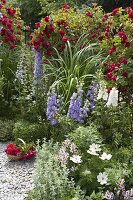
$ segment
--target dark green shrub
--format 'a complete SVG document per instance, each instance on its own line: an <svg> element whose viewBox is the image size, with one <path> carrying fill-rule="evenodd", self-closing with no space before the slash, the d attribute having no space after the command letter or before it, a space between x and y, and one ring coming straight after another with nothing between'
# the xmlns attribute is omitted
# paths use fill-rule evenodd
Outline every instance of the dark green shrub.
<svg viewBox="0 0 133 200"><path fill-rule="evenodd" d="M102 133L103 139L105 142L105 143L109 144L114 147L119 147L123 146L127 147L131 144L132 144L133 123L132 116L132 108L128 105L125 103L119 103L119 106L115 107L108 108L104 106L105 107L101 107L101 105L97 105L93 114L92 120L97 127L100 132Z"/></svg>
<svg viewBox="0 0 133 200"><path fill-rule="evenodd" d="M5 141L11 140L12 138L12 134L14 123L12 120L6 120L0 119L0 141L4 142Z"/></svg>
<svg viewBox="0 0 133 200"><path fill-rule="evenodd" d="M28 121L22 120L16 122L13 131L13 137L16 142L17 142L18 138L20 138L24 140L24 141L28 143L31 142L35 142L39 139L41 142L45 137L47 141L48 140L52 138L55 142L58 141L63 141L67 134L71 131L76 128L76 127L77 126L64 116L65 117L60 117L57 125L56 126L52 126L46 119L46 121L44 120L32 123Z"/></svg>
<svg viewBox="0 0 133 200"><path fill-rule="evenodd" d="M31 123L27 121L22 120L17 122L16 121L13 131L13 137L16 142L18 142L18 138L24 139L23 140L27 143L31 142L35 142L39 139L42 140L45 136L47 139L49 133L48 132L48 127L47 123L43 122L42 124L42 122L38 123Z"/></svg>

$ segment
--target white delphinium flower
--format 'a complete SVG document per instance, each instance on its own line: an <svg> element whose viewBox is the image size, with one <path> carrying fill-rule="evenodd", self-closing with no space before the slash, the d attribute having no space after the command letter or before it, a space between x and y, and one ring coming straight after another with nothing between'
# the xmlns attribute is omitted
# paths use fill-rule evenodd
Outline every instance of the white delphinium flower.
<svg viewBox="0 0 133 200"><path fill-rule="evenodd" d="M108 176L106 172L100 173L102 172L100 172L97 177L97 181L102 185L107 184L108 178Z"/></svg>
<svg viewBox="0 0 133 200"><path fill-rule="evenodd" d="M110 160L112 156L111 154L108 154L104 152L99 158L103 160Z"/></svg>
<svg viewBox="0 0 133 200"><path fill-rule="evenodd" d="M82 156L76 155L72 155L74 156L70 157L70 160L73 161L73 162L78 164L82 162L81 157Z"/></svg>
<svg viewBox="0 0 133 200"><path fill-rule="evenodd" d="M99 90L97 98L97 100L101 99L106 100L108 99L108 93L106 88L104 87L103 89L102 86Z"/></svg>
<svg viewBox="0 0 133 200"><path fill-rule="evenodd" d="M100 145L94 143L91 145L90 146L89 150L87 150L87 154L88 153L92 155L100 155L96 152L100 152L101 150Z"/></svg>
<svg viewBox="0 0 133 200"><path fill-rule="evenodd" d="M108 107L112 105L113 106L117 106L118 104L118 91L114 86L110 92L108 100L106 106L107 104L107 108Z"/></svg>

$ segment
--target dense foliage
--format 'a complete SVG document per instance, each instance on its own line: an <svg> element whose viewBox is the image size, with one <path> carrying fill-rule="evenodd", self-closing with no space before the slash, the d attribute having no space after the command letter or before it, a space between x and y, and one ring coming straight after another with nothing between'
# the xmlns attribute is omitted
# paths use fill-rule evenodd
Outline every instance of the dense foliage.
<svg viewBox="0 0 133 200"><path fill-rule="evenodd" d="M109 13L105 13L102 8L94 4L93 7L81 6L87 2L70 1L70 6L66 2L56 1L39 1L42 8L38 6L37 15L38 17L41 13L46 14L42 20L35 23L36 28L32 33L28 42L28 46L24 44L23 37L19 34L22 30L21 22L18 9L13 7L4 0L1 0L0 9L0 38L1 42L0 55L0 106L1 126L0 141L4 137L11 138L11 131L15 143L12 146L11 152L20 153L18 148L19 142L18 138L24 140L27 144L38 141L37 150L37 156L35 166L35 187L27 199L38 200L44 199L55 200L127 200L132 195L132 191L133 163L132 159L133 155L133 139L132 135L133 131L133 64L133 39L132 35L133 29L133 11L131 7L124 8L116 8ZM23 17L27 17L27 13L23 13L23 6L27 4L27 12L32 1L19 1ZM7 118L13 118L15 125L10 121L5 122ZM34 13L35 5L32 6L31 13ZM61 9L57 8L61 3ZM39 18L35 16L34 21ZM28 151L26 157L30 155Z"/></svg>

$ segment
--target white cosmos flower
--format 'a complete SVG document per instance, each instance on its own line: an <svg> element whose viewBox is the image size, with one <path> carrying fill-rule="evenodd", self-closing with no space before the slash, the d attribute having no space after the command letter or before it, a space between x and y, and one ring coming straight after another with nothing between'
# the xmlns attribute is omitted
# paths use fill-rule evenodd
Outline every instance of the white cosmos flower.
<svg viewBox="0 0 133 200"><path fill-rule="evenodd" d="M108 178L108 176L106 172L100 173L102 172L100 172L97 177L97 181L102 185L107 184Z"/></svg>
<svg viewBox="0 0 133 200"><path fill-rule="evenodd" d="M101 151L100 145L94 143L91 145L90 146L89 150L87 150L87 154L88 153L92 155L99 155L97 152Z"/></svg>
<svg viewBox="0 0 133 200"><path fill-rule="evenodd" d="M111 154L108 154L104 152L99 158L103 160L110 160L112 156Z"/></svg>
<svg viewBox="0 0 133 200"><path fill-rule="evenodd" d="M82 156L76 155L72 155L74 156L70 157L70 160L74 162L74 163L78 163L77 164L82 162L81 157Z"/></svg>
<svg viewBox="0 0 133 200"><path fill-rule="evenodd" d="M108 107L112 105L113 106L117 106L118 104L118 91L114 86L110 92L108 100L106 106L107 104L107 108Z"/></svg>

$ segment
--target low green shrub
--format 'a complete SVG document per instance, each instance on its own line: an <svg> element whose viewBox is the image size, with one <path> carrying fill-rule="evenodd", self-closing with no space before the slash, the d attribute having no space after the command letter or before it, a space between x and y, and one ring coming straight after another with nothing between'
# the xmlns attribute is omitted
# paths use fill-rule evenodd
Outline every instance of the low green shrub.
<svg viewBox="0 0 133 200"><path fill-rule="evenodd" d="M11 140L12 138L12 134L14 123L14 121L10 120L0 119L0 141L4 142L5 141Z"/></svg>
<svg viewBox="0 0 133 200"><path fill-rule="evenodd" d="M92 119L93 123L97 126L98 130L102 133L103 141L104 139L105 143L112 145L111 146L119 148L119 147L124 146L122 147L127 147L131 144L132 144L133 123L132 116L132 107L128 105L124 102L122 102L116 107L112 107L108 108L103 104L97 104L97 105L94 112L93 113Z"/></svg>

